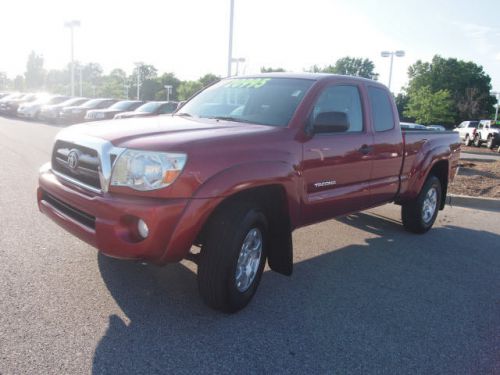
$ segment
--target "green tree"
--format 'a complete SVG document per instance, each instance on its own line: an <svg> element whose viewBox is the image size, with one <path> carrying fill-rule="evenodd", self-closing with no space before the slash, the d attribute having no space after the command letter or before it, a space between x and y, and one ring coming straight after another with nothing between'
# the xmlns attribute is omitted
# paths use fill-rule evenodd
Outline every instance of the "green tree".
<svg viewBox="0 0 500 375"><path fill-rule="evenodd" d="M182 82L174 75L176 74L169 72L171 73L165 73L156 79L160 80L159 81L162 89L156 93L155 98L157 100L166 100L166 93L164 87L167 85L172 86L172 90L171 94L169 98L171 100L177 100L177 91L179 86Z"/></svg>
<svg viewBox="0 0 500 375"><path fill-rule="evenodd" d="M184 81L179 85L178 92L178 100L185 100L189 98L203 87L201 83L198 81Z"/></svg>
<svg viewBox="0 0 500 375"><path fill-rule="evenodd" d="M217 76L211 73L209 73L199 78L199 82L201 83L202 87L205 87L217 82L221 80L221 76Z"/></svg>
<svg viewBox="0 0 500 375"><path fill-rule="evenodd" d="M261 73L265 73L280 72L285 72L286 70L280 67L277 68L269 67L262 66L260 69Z"/></svg>
<svg viewBox="0 0 500 375"><path fill-rule="evenodd" d="M100 64L91 62L84 65L82 69L82 79L88 83L92 84L93 85L99 85L103 74L103 70Z"/></svg>
<svg viewBox="0 0 500 375"><path fill-rule="evenodd" d="M149 100L154 98L156 93L159 89L159 82L152 82L157 78L158 70L153 65L147 64L143 64L135 67L131 76L130 77L130 87L131 97L135 97L131 93L136 93L137 89L137 77L139 73L140 95L140 99L144 99Z"/></svg>
<svg viewBox="0 0 500 375"><path fill-rule="evenodd" d="M437 55L429 62L423 62L419 60L408 69L409 82L407 90L410 96L413 93L419 92L423 87L428 87L433 94L441 90L447 90L450 94L453 100L455 109L454 122L457 123L463 120L478 118L489 115L495 102L495 98L489 95L491 88L491 79L484 71L482 67L472 62L468 62L452 58L445 59Z"/></svg>
<svg viewBox="0 0 500 375"><path fill-rule="evenodd" d="M96 92L96 96L117 98L118 99L126 99L127 95L126 80L125 82L121 76L109 74L101 77L99 86L97 86ZM92 94L93 87L91 85L87 87L88 91L84 89L83 95L87 96ZM129 95L131 94L129 91Z"/></svg>
<svg viewBox="0 0 500 375"><path fill-rule="evenodd" d="M99 88L98 90L99 96L107 97L111 97L121 99L127 99L127 85L130 90L130 84L126 73L123 69L115 68L108 75L104 75L99 78ZM129 90L128 94L129 96L132 94Z"/></svg>
<svg viewBox="0 0 500 375"><path fill-rule="evenodd" d="M336 61L334 65L329 65L321 68L317 65L313 65L309 70L310 72L317 73L329 73L345 75L357 76L366 78L374 80L378 80L378 74L374 72L375 67L374 62L366 58L356 58L347 56L341 58Z"/></svg>
<svg viewBox="0 0 500 375"><path fill-rule="evenodd" d="M22 75L18 75L14 78L13 85L13 89L16 91L24 91L25 89L25 80L23 76Z"/></svg>
<svg viewBox="0 0 500 375"><path fill-rule="evenodd" d="M141 99L144 100L155 100L157 94L165 90L163 85L161 84L161 80L160 80L156 78L154 79L149 79L145 80L142 82L141 91ZM163 100L165 100L164 97Z"/></svg>
<svg viewBox="0 0 500 375"><path fill-rule="evenodd" d="M408 95L402 92L395 97L395 101L400 119L402 121L411 121L411 119L405 116L404 112L408 104L409 99Z"/></svg>
<svg viewBox="0 0 500 375"><path fill-rule="evenodd" d="M6 73L4 72L0 72L0 91L7 90L9 86L9 80Z"/></svg>
<svg viewBox="0 0 500 375"><path fill-rule="evenodd" d="M28 57L26 68L25 77L25 84L27 89L37 90L38 89L42 89L44 85L46 72L43 67L44 63L44 59L42 55L38 55L33 50Z"/></svg>
<svg viewBox="0 0 500 375"><path fill-rule="evenodd" d="M52 93L66 94L70 94L69 73L67 70L52 69L48 71L46 76L45 85L47 90Z"/></svg>
<svg viewBox="0 0 500 375"><path fill-rule="evenodd" d="M115 77L124 81L127 81L128 79L126 72L123 69L119 68L115 68L108 74L111 76Z"/></svg>
<svg viewBox="0 0 500 375"><path fill-rule="evenodd" d="M439 90L433 93L430 87L426 86L415 91L411 92L404 114L407 118L412 118L416 121L425 125L434 124L452 124L454 120L454 104L450 92L446 90Z"/></svg>

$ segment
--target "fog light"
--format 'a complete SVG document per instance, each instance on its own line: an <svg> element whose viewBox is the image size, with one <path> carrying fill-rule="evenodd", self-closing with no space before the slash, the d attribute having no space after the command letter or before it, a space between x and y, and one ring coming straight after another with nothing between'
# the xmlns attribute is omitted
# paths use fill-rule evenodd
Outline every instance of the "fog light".
<svg viewBox="0 0 500 375"><path fill-rule="evenodd" d="M137 227L138 225L138 231L141 237L145 239L148 235L149 233L149 229L146 223L141 219L139 219L138 222Z"/></svg>

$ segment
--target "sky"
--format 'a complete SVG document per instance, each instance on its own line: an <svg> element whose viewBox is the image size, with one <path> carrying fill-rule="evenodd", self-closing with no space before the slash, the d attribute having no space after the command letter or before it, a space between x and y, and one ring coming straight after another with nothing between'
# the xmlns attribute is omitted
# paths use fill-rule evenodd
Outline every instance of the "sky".
<svg viewBox="0 0 500 375"><path fill-rule="evenodd" d="M251 74L259 72L261 66L284 68L288 71L300 72L315 64L322 66L332 64L339 58L346 56L369 58L374 61L380 82L388 84L390 59L379 56L381 51L405 50L405 57L394 59L392 82L392 90L398 92L407 82L407 68L418 60L430 61L435 54L471 61L483 66L492 79L493 90L500 90L500 0L494 0L418 0L235 0L234 21L233 57L245 58L245 63L239 65L239 73ZM0 72L6 72L10 78L25 72L27 57L31 50L43 55L46 69L61 69L70 61L70 32L64 25L65 21L79 19L82 25L75 30L75 59L83 63L98 62L107 73L114 68L121 68L130 73L138 61L156 66L160 73L173 72L181 79L196 79L209 72L222 76L227 75L227 67L230 0L144 0L137 2L106 0L43 0L2 0L2 15L0 25Z"/></svg>

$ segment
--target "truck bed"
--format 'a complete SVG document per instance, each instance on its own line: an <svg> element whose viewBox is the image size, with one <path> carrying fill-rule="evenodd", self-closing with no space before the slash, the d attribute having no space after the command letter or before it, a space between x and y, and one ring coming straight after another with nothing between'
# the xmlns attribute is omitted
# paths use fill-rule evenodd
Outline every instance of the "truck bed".
<svg viewBox="0 0 500 375"><path fill-rule="evenodd" d="M416 195L425 181L430 166L432 165L431 160L437 160L447 164L450 184L457 172L460 155L460 147L461 143L458 133L452 131L412 130L410 131L402 131L403 139L405 146L405 153L403 159L401 174L401 185L399 195L399 200L411 199Z"/></svg>

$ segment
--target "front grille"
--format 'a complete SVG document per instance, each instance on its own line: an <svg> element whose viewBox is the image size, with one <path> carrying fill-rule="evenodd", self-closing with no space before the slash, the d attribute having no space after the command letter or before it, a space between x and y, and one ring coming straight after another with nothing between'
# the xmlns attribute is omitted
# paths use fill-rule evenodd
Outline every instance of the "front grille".
<svg viewBox="0 0 500 375"><path fill-rule="evenodd" d="M42 194L42 199L59 211L78 222L87 227L95 230L95 223L96 219L95 217L65 203L46 192L44 190Z"/></svg>
<svg viewBox="0 0 500 375"><path fill-rule="evenodd" d="M60 140L58 140L54 146L52 157L52 169L56 172L69 177L82 183L97 189L101 189L101 186L99 177L100 165L99 156L96 150L86 147Z"/></svg>

